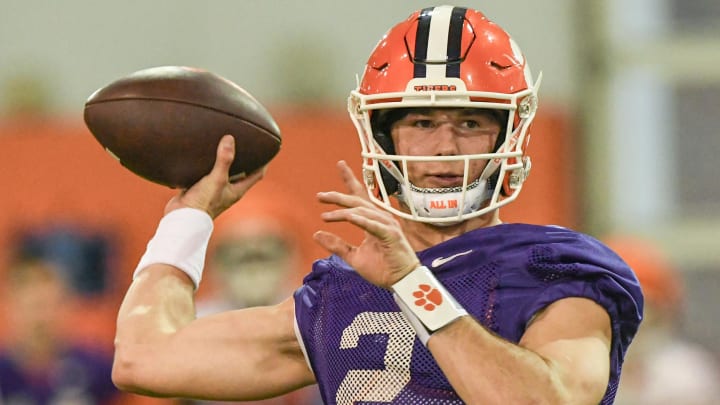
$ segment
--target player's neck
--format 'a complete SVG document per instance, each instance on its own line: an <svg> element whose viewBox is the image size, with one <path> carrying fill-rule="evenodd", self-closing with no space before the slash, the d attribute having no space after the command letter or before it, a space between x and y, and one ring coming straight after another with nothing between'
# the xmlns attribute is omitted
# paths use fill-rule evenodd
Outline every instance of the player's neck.
<svg viewBox="0 0 720 405"><path fill-rule="evenodd" d="M454 225L446 226L440 226L408 220L402 220L402 224L405 234L415 251L420 251L461 235L475 229L497 225L501 223L498 210L494 210L486 214Z"/></svg>

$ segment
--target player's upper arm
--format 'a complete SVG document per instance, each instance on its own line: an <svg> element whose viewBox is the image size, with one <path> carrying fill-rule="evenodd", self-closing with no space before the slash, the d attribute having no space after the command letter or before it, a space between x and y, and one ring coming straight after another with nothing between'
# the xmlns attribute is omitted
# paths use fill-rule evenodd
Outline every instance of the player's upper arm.
<svg viewBox="0 0 720 405"><path fill-rule="evenodd" d="M314 377L306 362L294 333L294 302L291 298L276 306L250 308L222 313L197 319L160 341L143 344L117 344L113 378L116 384L123 389L148 395L189 397L222 400L249 400L282 394L314 382Z"/></svg>
<svg viewBox="0 0 720 405"><path fill-rule="evenodd" d="M560 300L550 305L538 313L519 342L522 346L537 353L544 358L560 379L559 383L572 403L598 403L602 398L607 388L610 370L610 355L612 336L611 322L608 314L600 305L586 298L573 297Z"/></svg>

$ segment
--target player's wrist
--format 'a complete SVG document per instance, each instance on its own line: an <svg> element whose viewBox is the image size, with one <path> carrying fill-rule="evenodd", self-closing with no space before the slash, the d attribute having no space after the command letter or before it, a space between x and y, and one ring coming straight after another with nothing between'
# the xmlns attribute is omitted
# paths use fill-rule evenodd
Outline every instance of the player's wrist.
<svg viewBox="0 0 720 405"><path fill-rule="evenodd" d="M468 315L466 311L437 279L427 267L419 266L391 286L393 297L416 331L422 342L426 344L431 335L462 317Z"/></svg>
<svg viewBox="0 0 720 405"><path fill-rule="evenodd" d="M151 265L160 263L171 265L187 274L197 290L202 277L207 247L213 228L213 221L209 214L203 210L186 207L170 211L161 219L155 234L148 244L146 250L134 272L133 279L137 277L139 273Z"/></svg>
<svg viewBox="0 0 720 405"><path fill-rule="evenodd" d="M391 275L388 278L384 283L383 287L388 290L393 291L393 286L399 282L416 269L423 265L417 260L416 262L408 266L402 270L395 272Z"/></svg>

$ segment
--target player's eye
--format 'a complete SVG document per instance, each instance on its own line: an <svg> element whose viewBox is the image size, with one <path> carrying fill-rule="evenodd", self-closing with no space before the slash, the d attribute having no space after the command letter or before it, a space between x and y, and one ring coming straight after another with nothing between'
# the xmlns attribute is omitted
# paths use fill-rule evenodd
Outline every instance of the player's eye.
<svg viewBox="0 0 720 405"><path fill-rule="evenodd" d="M414 127L427 129L436 127L435 122L429 119L417 119L413 121L412 126Z"/></svg>
<svg viewBox="0 0 720 405"><path fill-rule="evenodd" d="M474 120L466 120L461 123L461 125L462 127L468 129L476 129L481 127L481 125L478 121Z"/></svg>

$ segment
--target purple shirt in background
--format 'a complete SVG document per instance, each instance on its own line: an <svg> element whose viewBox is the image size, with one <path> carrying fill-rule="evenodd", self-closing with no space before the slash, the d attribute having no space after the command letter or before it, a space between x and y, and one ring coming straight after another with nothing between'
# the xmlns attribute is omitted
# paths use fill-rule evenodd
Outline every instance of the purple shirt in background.
<svg viewBox="0 0 720 405"><path fill-rule="evenodd" d="M106 354L78 347L74 347L64 351L51 366L38 373L32 374L26 370L21 369L13 359L11 354L6 352L0 353L0 405L50 405L55 404L100 405L108 403L120 393L111 381L112 357Z"/></svg>

